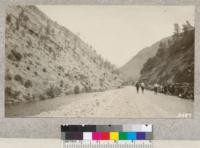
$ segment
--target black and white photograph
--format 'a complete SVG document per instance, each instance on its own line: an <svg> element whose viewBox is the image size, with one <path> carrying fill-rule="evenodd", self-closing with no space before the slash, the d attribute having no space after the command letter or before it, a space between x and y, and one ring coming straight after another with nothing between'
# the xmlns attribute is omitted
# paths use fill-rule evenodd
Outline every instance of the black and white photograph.
<svg viewBox="0 0 200 148"><path fill-rule="evenodd" d="M192 118L194 99L194 83L195 29L194 18L195 20L195 6L167 6L157 5L153 6L137 5L17 5L13 6L9 6L6 11L5 29L5 117L48 117L117 118Z"/></svg>

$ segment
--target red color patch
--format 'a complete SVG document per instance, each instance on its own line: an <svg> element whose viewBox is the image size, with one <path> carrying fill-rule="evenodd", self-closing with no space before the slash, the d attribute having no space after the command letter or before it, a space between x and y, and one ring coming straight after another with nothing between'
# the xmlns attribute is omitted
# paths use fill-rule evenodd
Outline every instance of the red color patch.
<svg viewBox="0 0 200 148"><path fill-rule="evenodd" d="M110 140L109 132L102 132L101 135L101 139L104 140Z"/></svg>

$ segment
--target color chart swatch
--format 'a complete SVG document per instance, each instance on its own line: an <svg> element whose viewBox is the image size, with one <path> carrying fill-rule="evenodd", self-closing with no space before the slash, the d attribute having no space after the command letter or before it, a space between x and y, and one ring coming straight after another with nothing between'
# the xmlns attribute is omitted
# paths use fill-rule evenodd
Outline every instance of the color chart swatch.
<svg viewBox="0 0 200 148"><path fill-rule="evenodd" d="M108 140L118 141L125 140L152 140L152 125L62 125L61 128L61 138L64 140L99 140L97 141Z"/></svg>

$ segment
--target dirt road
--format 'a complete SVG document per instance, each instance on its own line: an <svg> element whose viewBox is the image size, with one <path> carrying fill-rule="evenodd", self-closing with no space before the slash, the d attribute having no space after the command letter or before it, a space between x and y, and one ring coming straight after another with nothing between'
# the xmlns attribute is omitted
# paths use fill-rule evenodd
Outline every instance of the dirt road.
<svg viewBox="0 0 200 148"><path fill-rule="evenodd" d="M60 97L49 100L40 101L23 104L12 106L6 106L6 117L29 117L31 116L36 117L104 117L127 118L173 118L185 113L192 113L193 109L193 101L189 100L182 99L175 96L168 96L163 94L159 94L155 95L152 91L145 90L144 94L137 94L135 87L129 86L120 89L110 90L103 92L87 93L74 95L70 95L65 97Z"/></svg>

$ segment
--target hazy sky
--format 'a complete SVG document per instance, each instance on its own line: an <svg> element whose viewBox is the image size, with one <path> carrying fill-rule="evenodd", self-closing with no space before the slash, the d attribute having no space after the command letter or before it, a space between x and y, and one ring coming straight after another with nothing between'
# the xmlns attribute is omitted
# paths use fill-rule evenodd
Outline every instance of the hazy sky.
<svg viewBox="0 0 200 148"><path fill-rule="evenodd" d="M133 6L135 5L129 6L83 6L61 5L63 6L55 5L41 5L37 7L44 12L48 16L59 24L64 26L69 29L76 34L79 33L81 38L95 48L97 52L112 63L119 67L129 61L137 52L143 48L151 45L155 42L159 40L172 34L174 30L173 25L175 23L179 23L181 26L188 19L193 26L194 24L194 6Z"/></svg>

